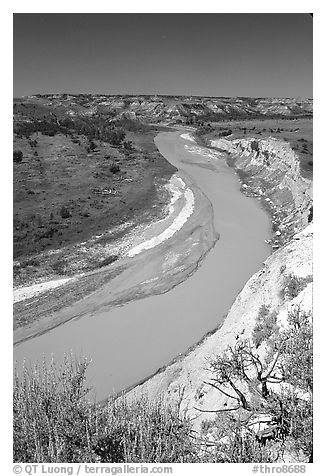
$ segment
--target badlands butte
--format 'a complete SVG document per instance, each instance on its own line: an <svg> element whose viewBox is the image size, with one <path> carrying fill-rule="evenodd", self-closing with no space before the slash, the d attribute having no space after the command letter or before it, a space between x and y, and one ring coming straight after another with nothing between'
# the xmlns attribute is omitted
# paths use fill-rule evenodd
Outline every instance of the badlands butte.
<svg viewBox="0 0 326 476"><path fill-rule="evenodd" d="M176 405L180 416L190 418L193 430L206 445L218 442L222 457L232 438L223 428L241 422L241 435L254 432L255 437L271 442L270 461L311 461L310 425L296 435L288 429L286 444L280 419L285 416L274 408L284 395L299 407L311 402L311 388L294 375L282 377L284 368L288 368L290 359L286 343L291 335L294 356L302 336L297 329L310 329L312 316L312 249L313 227L312 184L313 157L312 144L312 100L284 98L229 98L150 96L120 96L59 94L30 96L14 100L14 339L16 344L29 340L75 318L104 307L108 309L155 294L167 293L196 273L222 239L213 222L214 211L209 199L190 177L163 156L162 138L169 134L176 134L194 158L194 164L222 175L226 165L237 174L243 196L252 197L269 216L270 233L265 242L270 248L269 255L247 282L242 282L237 296L225 314L216 316L215 330L197 337L197 342L161 367L159 371L144 376L141 383L128 385L126 398L130 403L145 396L153 402L159 396L167 404ZM310 361L303 351L301 365L305 374L311 372ZM144 255L151 265L143 268Z"/></svg>

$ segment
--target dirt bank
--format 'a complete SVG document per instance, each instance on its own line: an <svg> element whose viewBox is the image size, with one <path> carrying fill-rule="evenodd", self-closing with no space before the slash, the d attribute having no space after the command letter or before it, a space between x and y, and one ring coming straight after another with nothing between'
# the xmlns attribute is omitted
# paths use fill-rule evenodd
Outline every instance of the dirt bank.
<svg viewBox="0 0 326 476"><path fill-rule="evenodd" d="M210 145L215 149L226 152L229 165L235 169L241 179L243 192L247 195L256 197L270 214L272 218L273 230L273 248L276 249L289 241L295 233L299 231L311 221L312 193L312 181L302 176L299 159L297 155L292 149L289 143L271 137L263 139L251 138L233 140L221 139L210 141Z"/></svg>

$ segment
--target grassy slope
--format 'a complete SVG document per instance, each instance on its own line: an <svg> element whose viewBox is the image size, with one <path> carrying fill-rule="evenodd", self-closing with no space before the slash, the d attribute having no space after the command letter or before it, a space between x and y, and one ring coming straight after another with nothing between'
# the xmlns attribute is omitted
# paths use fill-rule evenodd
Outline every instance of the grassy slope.
<svg viewBox="0 0 326 476"><path fill-rule="evenodd" d="M102 230L119 224L142 213L145 208L151 208L157 198L154 181L163 178L168 178L174 170L160 155L152 142L153 134L148 133L139 143L146 154L138 150L126 157L119 149L103 143L95 152L88 154L85 147L86 142L84 137L78 137L80 145L61 134L52 137L34 134L32 138L38 141L37 147L31 148L27 139L15 139L13 148L22 150L24 157L22 164L14 164L14 257L18 258L36 252L69 244L78 241L83 241ZM60 214L62 206L67 207L71 216L63 219ZM119 173L111 173L110 168L114 163L120 167ZM105 189L110 190L115 194L107 195L99 194Z"/></svg>
<svg viewBox="0 0 326 476"><path fill-rule="evenodd" d="M14 257L21 264L15 267L15 283L21 284L39 276L39 261L35 255L41 252L66 246L85 241L91 237L128 221L145 221L160 214L166 197L158 193L157 185L165 183L176 170L160 155L153 141L158 129L154 129L147 132L127 132L126 139L133 142L133 151L127 151L121 146L112 146L106 142L95 141L97 148L92 152L86 151L89 141L82 135L67 136L60 134L50 136L35 133L29 139L14 137L14 150L21 150L24 156L23 161L14 165ZM69 216L63 218L62 213L63 206L67 209ZM120 167L117 172L111 170L113 165ZM31 141L37 140L36 147Z"/></svg>

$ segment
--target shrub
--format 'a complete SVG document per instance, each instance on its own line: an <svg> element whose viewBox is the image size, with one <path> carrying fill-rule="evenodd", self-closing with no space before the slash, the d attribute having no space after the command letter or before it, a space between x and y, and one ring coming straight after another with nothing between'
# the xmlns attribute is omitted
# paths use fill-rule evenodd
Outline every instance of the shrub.
<svg viewBox="0 0 326 476"><path fill-rule="evenodd" d="M145 133L149 131L151 129L149 125L146 124L141 122L137 119L127 118L128 117L123 117L117 121L116 122L117 126L119 126L124 130L130 131L133 132L138 132Z"/></svg>
<svg viewBox="0 0 326 476"><path fill-rule="evenodd" d="M252 142L251 140L251 148L253 151L257 151L258 153L259 149L259 145L258 141L253 140Z"/></svg>
<svg viewBox="0 0 326 476"><path fill-rule="evenodd" d="M223 131L219 133L219 137L226 137L232 134L232 130L230 129Z"/></svg>
<svg viewBox="0 0 326 476"><path fill-rule="evenodd" d="M62 258L58 258L57 260L52 263L51 262L51 267L55 273L59 274L60 275L64 275L65 273L66 265L66 261Z"/></svg>
<svg viewBox="0 0 326 476"><path fill-rule="evenodd" d="M127 151L132 151L133 149L132 142L130 141L124 141L123 144L124 149Z"/></svg>
<svg viewBox="0 0 326 476"><path fill-rule="evenodd" d="M113 130L107 131L106 136L106 140L110 143L115 146L119 146L125 138L125 133L123 129L118 128Z"/></svg>
<svg viewBox="0 0 326 476"><path fill-rule="evenodd" d="M270 312L270 308L266 305L262 305L259 310L257 321L253 331L253 340L256 348L264 341L265 341L275 333L276 333L278 329L277 324L277 316L276 312Z"/></svg>
<svg viewBox="0 0 326 476"><path fill-rule="evenodd" d="M40 262L38 258L32 257L30 258L28 258L20 262L21 266L21 267L32 266L39 266L40 264Z"/></svg>
<svg viewBox="0 0 326 476"><path fill-rule="evenodd" d="M113 256L109 256L103 259L98 263L98 267L103 267L113 263L114 262L118 259L118 256L116 255L111 255Z"/></svg>
<svg viewBox="0 0 326 476"><path fill-rule="evenodd" d="M37 147L38 143L37 140L31 140L30 138L29 143L31 148Z"/></svg>
<svg viewBox="0 0 326 476"><path fill-rule="evenodd" d="M89 142L88 149L86 149L90 152L91 152L95 151L97 147L96 143L92 140L90 140Z"/></svg>
<svg viewBox="0 0 326 476"><path fill-rule="evenodd" d="M223 463L271 463L276 461L278 455L273 447L274 445L267 441L263 444L259 442L253 432L245 432L243 426L241 419L227 413L220 413L215 419L210 421L209 423L214 432L214 442L215 450L210 458L210 462ZM209 440L213 440L210 436Z"/></svg>
<svg viewBox="0 0 326 476"><path fill-rule="evenodd" d="M92 258L90 259L85 267L85 269L89 271L98 269L109 265L116 261L119 257L116 255L112 255L105 258L100 258L102 259L96 258Z"/></svg>
<svg viewBox="0 0 326 476"><path fill-rule="evenodd" d="M13 412L14 420L14 460L21 462L76 462L80 459L86 462L92 461L92 456L88 448L87 439L88 427L86 422L90 423L87 406L85 400L85 391L84 386L87 361L74 362L66 359L64 367L58 370L53 362L49 367L44 362L42 367L38 365L31 371L24 367L21 379L16 373L14 384Z"/></svg>
<svg viewBox="0 0 326 476"><path fill-rule="evenodd" d="M289 315L288 319L289 323L289 328L282 334L284 345L282 352L282 367L284 380L290 384L292 391L288 391L286 395L286 404L289 410L287 416L293 450L298 458L302 457L302 453L309 456L309 462L312 462L313 438L313 413L312 402L313 380L313 335L312 320L310 315L302 311L297 306Z"/></svg>
<svg viewBox="0 0 326 476"><path fill-rule="evenodd" d="M14 462L99 462L117 463L126 462L197 462L194 445L191 437L190 424L188 420L180 418L176 407L167 406L160 400L153 402L144 397L137 401L129 403L123 396L117 400L110 399L105 406L95 405L88 400L89 390L86 386L86 373L89 362L85 359L78 361L65 357L63 365L59 367L53 363L49 364L37 365L32 369L23 368L21 377L16 373L14 380Z"/></svg>
<svg viewBox="0 0 326 476"><path fill-rule="evenodd" d="M222 461L235 462L258 462L279 461L284 450L298 461L312 462L312 397L313 379L312 324L310 315L295 307L289 316L287 329L277 334L263 356L254 351L250 341L239 341L222 354L210 360L211 377L206 383L229 398L230 406L212 410L198 409L216 413L215 427L218 435L216 446L222 453ZM268 420L267 428L253 430L253 425L257 418ZM268 309L264 309L263 314L267 315ZM223 426L226 417L227 424Z"/></svg>
<svg viewBox="0 0 326 476"><path fill-rule="evenodd" d="M197 128L196 131L197 136L201 136L212 131L213 129L210 124L204 124Z"/></svg>
<svg viewBox="0 0 326 476"><path fill-rule="evenodd" d="M286 265L284 263L282 266L281 264L280 270L280 274L283 274L284 273L286 269Z"/></svg>
<svg viewBox="0 0 326 476"><path fill-rule="evenodd" d="M57 232L57 228L52 226L46 228L43 232L39 234L39 238L52 238L55 233Z"/></svg>
<svg viewBox="0 0 326 476"><path fill-rule="evenodd" d="M69 210L66 206L62 206L60 210L60 216L64 219L70 218L71 214Z"/></svg>
<svg viewBox="0 0 326 476"><path fill-rule="evenodd" d="M283 299L289 299L291 300L298 296L300 292L304 289L309 282L312 282L312 276L304 277L306 278L299 277L291 273L285 277L282 290L281 291L281 295Z"/></svg>
<svg viewBox="0 0 326 476"><path fill-rule="evenodd" d="M313 219L313 206L311 206L309 210L308 221L308 223L311 223Z"/></svg>
<svg viewBox="0 0 326 476"><path fill-rule="evenodd" d="M13 153L13 160L15 163L19 163L22 162L23 159L23 155L22 151L18 150L14 150Z"/></svg>
<svg viewBox="0 0 326 476"><path fill-rule="evenodd" d="M120 166L116 164L114 164L110 166L110 171L114 174L118 173L119 171L120 173Z"/></svg>
<svg viewBox="0 0 326 476"><path fill-rule="evenodd" d="M283 369L286 380L302 389L305 392L312 391L313 387L313 333L311 316L301 310L297 307L290 312L288 317L289 325L289 330L286 331L286 338L283 352L285 357L285 361Z"/></svg>

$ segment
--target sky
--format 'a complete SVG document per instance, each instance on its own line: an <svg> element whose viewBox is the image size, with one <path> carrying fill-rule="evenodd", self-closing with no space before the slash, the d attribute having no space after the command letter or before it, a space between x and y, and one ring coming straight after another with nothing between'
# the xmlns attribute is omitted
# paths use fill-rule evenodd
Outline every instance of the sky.
<svg viewBox="0 0 326 476"><path fill-rule="evenodd" d="M60 93L127 94L158 94L216 96L287 97L312 97L313 19L309 14L302 13L294 14L212 14L112 14L20 14L14 14L14 49L13 68L15 97L32 94Z"/></svg>

